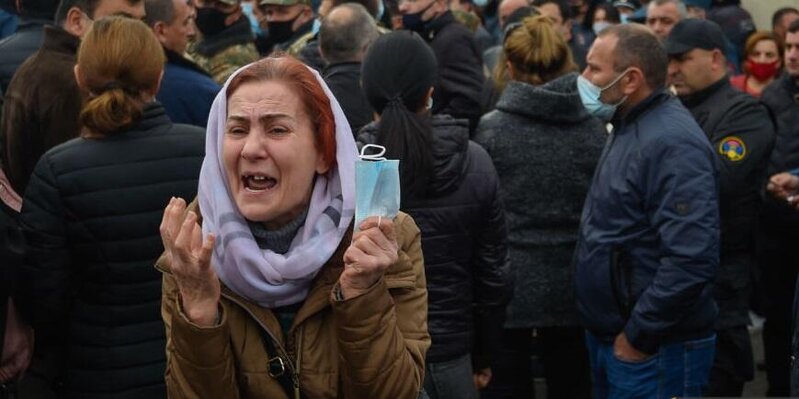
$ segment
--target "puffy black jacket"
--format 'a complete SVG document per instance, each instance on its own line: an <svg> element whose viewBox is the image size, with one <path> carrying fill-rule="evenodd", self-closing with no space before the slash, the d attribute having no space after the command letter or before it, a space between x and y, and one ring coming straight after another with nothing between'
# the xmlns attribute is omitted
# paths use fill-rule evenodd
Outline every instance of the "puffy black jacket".
<svg viewBox="0 0 799 399"><path fill-rule="evenodd" d="M410 198L402 204L402 210L413 217L422 234L422 244L428 288L428 327L433 343L427 354L427 362L439 362L472 353L476 367L488 367L488 355L494 353L499 342L506 304L512 291L508 276L507 234L504 211L499 195L499 181L490 157L480 146L469 140L467 122L446 116L433 116L433 136L434 172L428 198ZM364 144L375 143L376 124L369 124L359 134L359 141Z"/></svg>
<svg viewBox="0 0 799 399"><path fill-rule="evenodd" d="M775 138L774 126L769 113L765 106L749 95L734 88L726 77L701 91L681 98L707 136L716 152L719 168L719 205L721 225L721 247L720 262L714 286L714 297L719 307L719 313L715 328L721 329L748 325L749 319L751 276L754 259L754 227L761 204L761 192L766 176L766 168Z"/></svg>
<svg viewBox="0 0 799 399"><path fill-rule="evenodd" d="M576 293L578 310L585 327L600 338L609 342L622 331L634 347L647 353L655 353L661 344L712 336L717 309L712 296L712 284L718 264L720 246L716 159L708 140L688 111L674 98L660 90L638 104L621 120L614 120L614 129L600 159L583 211L579 239L576 251Z"/></svg>
<svg viewBox="0 0 799 399"><path fill-rule="evenodd" d="M799 85L786 73L763 90L761 100L771 111L777 122L776 139L768 168L768 176L799 167ZM767 195L763 208L763 222L771 229L779 229L779 235L784 235L787 241L792 241L799 235L795 227L799 225L799 213L782 201L776 200Z"/></svg>
<svg viewBox="0 0 799 399"><path fill-rule="evenodd" d="M495 110L482 117L474 140L484 146L492 158L501 181L501 190L509 227L509 249L515 285L513 298L508 308L507 328L523 328L561 326L575 326L579 324L574 295L574 275L571 263L577 240L581 212L606 136L604 124L587 113L576 90L577 73L566 75L539 87L520 82L510 82L503 92Z"/></svg>
<svg viewBox="0 0 799 399"><path fill-rule="evenodd" d="M171 124L161 104L153 103L146 107L143 118L131 128L102 139L75 138L46 152L37 164L24 197L21 220L29 250L22 271L29 308L26 314L36 330L36 344L40 350L65 353L62 379L68 397L149 398L164 397L165 343L160 311L161 275L152 265L163 250L158 228L163 210L172 195L190 199L196 195L198 177L204 151L204 135L202 129L192 126Z"/></svg>
<svg viewBox="0 0 799 399"><path fill-rule="evenodd" d="M472 130L475 128L481 114L482 108L483 87L484 77L482 69L482 58L472 33L467 27L456 21L452 13L448 11L441 16L426 23L423 36L429 43L435 54L438 65L437 78L433 95L433 102L432 113L437 114L445 114L461 119L468 119Z"/></svg>
<svg viewBox="0 0 799 399"><path fill-rule="evenodd" d="M19 66L29 57L41 47L44 37L44 25L50 21L35 19L25 19L19 25L16 33L0 41L0 70L0 92L6 92L11 79Z"/></svg>

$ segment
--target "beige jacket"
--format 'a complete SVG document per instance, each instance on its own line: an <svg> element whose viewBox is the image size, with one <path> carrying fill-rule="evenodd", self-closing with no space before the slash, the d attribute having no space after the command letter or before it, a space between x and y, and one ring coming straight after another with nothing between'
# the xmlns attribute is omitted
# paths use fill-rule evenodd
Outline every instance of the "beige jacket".
<svg viewBox="0 0 799 399"><path fill-rule="evenodd" d="M201 328L189 322L181 310L178 290L167 261L163 256L155 266L163 272L162 314L167 330L167 362L166 381L170 398L261 398L272 399L287 398L278 381L267 373L267 361L277 354L266 352L261 330L267 331L281 345L276 349L286 361L287 371L298 370L293 379L305 398L343 398L374 399L417 398L424 376L425 353L431 344L427 329L427 293L419 231L413 220L407 214L400 214L395 221L399 247L399 259L372 289L358 297L342 301L332 299L331 291L343 269L343 254L352 238L349 233L343 240L336 253L317 275L307 298L297 314L287 337L283 336L278 320L272 312L239 296L223 285L221 304L221 321L217 327Z"/></svg>

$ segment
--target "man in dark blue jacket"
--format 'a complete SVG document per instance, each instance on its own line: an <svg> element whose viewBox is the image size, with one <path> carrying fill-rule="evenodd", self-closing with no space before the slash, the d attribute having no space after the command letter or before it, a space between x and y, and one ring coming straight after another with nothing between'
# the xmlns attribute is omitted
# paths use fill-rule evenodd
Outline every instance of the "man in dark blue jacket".
<svg viewBox="0 0 799 399"><path fill-rule="evenodd" d="M595 115L610 119L614 128L609 137L584 206L579 242L576 251L576 297L581 318L587 330L587 339L594 377L595 397L648 397L701 396L713 359L715 337L713 331L717 309L712 297L712 283L719 260L719 216L717 174L714 153L705 135L686 109L665 91L667 56L657 38L646 28L633 25L620 25L602 31L587 56L588 66L578 83L584 105Z"/></svg>
<svg viewBox="0 0 799 399"><path fill-rule="evenodd" d="M191 124L205 129L212 102L221 88L208 73L184 56L190 38L195 35L194 28L195 12L187 0L145 0L146 15L145 19L164 48L167 60L160 89L156 97L163 105L170 119L175 123Z"/></svg>

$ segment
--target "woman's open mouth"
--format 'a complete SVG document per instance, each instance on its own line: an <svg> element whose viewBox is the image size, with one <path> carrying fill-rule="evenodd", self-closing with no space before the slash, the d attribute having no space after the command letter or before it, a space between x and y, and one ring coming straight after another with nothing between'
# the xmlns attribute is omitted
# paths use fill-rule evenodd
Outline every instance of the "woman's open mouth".
<svg viewBox="0 0 799 399"><path fill-rule="evenodd" d="M273 188L277 185L277 180L271 177L263 175L245 175L241 177L245 190L252 192L261 192L269 190Z"/></svg>

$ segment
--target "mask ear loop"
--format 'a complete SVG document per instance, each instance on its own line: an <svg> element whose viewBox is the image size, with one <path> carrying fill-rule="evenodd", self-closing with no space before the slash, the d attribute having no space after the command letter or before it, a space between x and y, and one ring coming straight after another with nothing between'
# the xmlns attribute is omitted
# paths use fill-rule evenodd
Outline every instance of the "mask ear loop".
<svg viewBox="0 0 799 399"><path fill-rule="evenodd" d="M383 156L386 152L386 148L382 146L374 144L368 144L362 147L359 157L363 160L380 161L384 161L387 159ZM371 154L367 155L366 151L371 148L379 151L375 154Z"/></svg>

